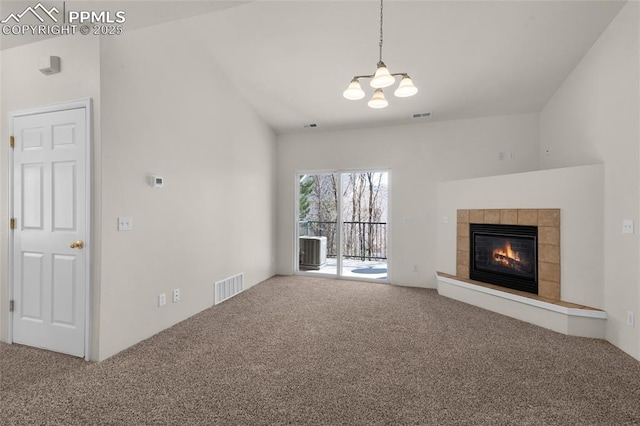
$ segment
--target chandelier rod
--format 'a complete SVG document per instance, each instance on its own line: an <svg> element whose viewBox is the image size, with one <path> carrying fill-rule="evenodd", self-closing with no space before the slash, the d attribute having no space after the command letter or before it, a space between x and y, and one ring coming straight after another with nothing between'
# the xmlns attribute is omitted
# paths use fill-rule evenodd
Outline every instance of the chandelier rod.
<svg viewBox="0 0 640 426"><path fill-rule="evenodd" d="M369 78L373 78L375 75L376 74L372 74L368 75L357 75L352 78L354 79ZM399 73L390 73L391 76L397 76L408 77L408 73L401 72Z"/></svg>
<svg viewBox="0 0 640 426"><path fill-rule="evenodd" d="M379 50L379 63L382 63L382 58L383 38L383 0L381 0L380 3L380 29Z"/></svg>

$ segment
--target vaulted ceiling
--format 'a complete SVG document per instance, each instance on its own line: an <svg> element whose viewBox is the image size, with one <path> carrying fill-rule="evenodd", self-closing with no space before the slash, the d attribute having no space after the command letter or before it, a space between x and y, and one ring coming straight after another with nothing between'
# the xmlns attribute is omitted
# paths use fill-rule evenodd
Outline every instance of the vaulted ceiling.
<svg viewBox="0 0 640 426"><path fill-rule="evenodd" d="M383 58L391 72L408 72L420 90L414 97L399 99L392 95L393 87L386 90L389 107L375 111L365 105L373 90L363 81L367 97L359 101L348 101L341 96L353 75L373 74L378 58L379 2L375 0L347 1L260 1L244 2L200 1L109 2L66 2L95 9L98 3L109 9L127 10L126 30L197 15L189 29L190 34L176 34L214 58L217 64L269 125L280 133L301 131L304 124L316 123L319 129L370 126L414 122L413 113L431 112L431 117L419 120L444 120L540 111L559 86L602 33L624 4L618 1L422 1L386 0L384 7L384 41ZM3 48L9 47L3 37Z"/></svg>

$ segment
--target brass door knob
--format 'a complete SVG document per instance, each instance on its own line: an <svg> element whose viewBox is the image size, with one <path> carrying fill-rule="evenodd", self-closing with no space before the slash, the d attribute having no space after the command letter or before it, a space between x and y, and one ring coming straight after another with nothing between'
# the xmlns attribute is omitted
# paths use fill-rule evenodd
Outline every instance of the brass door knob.
<svg viewBox="0 0 640 426"><path fill-rule="evenodd" d="M70 243L70 248L74 249L75 248L82 249L84 246L84 242L81 240L80 240Z"/></svg>

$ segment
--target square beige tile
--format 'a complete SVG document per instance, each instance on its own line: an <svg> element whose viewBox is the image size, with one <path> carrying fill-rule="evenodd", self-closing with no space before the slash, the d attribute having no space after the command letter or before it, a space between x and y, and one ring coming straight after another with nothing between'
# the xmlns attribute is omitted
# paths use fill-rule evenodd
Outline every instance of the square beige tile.
<svg viewBox="0 0 640 426"><path fill-rule="evenodd" d="M538 271L539 281L547 281L560 283L560 265L555 263L544 262L538 261Z"/></svg>
<svg viewBox="0 0 640 426"><path fill-rule="evenodd" d="M457 250L462 251L469 252L470 250L470 238L468 237L457 237Z"/></svg>
<svg viewBox="0 0 640 426"><path fill-rule="evenodd" d="M518 214L518 210L516 209L504 209L500 210L500 224L509 225L515 225L519 222L517 222Z"/></svg>
<svg viewBox="0 0 640 426"><path fill-rule="evenodd" d="M494 209L486 209L488 210L484 210L484 222L482 223L489 224L499 224L500 222L500 210Z"/></svg>
<svg viewBox="0 0 640 426"><path fill-rule="evenodd" d="M458 265L456 269L456 273L457 277L465 279L468 279L469 277L469 267L467 266Z"/></svg>
<svg viewBox="0 0 640 426"><path fill-rule="evenodd" d="M464 224L465 223L461 224L457 224L457 236L460 237L469 237L470 235L470 227L468 223Z"/></svg>
<svg viewBox="0 0 640 426"><path fill-rule="evenodd" d="M560 292L560 283L556 282L544 281L539 281L538 286L538 295L542 297L548 298L554 300L560 300L561 293Z"/></svg>
<svg viewBox="0 0 640 426"><path fill-rule="evenodd" d="M457 223L460 224L468 224L469 222L469 210L457 210Z"/></svg>
<svg viewBox="0 0 640 426"><path fill-rule="evenodd" d="M519 225L538 226L538 209L518 209L518 220L517 224Z"/></svg>
<svg viewBox="0 0 640 426"><path fill-rule="evenodd" d="M560 209L539 209L538 212L538 226L560 227Z"/></svg>
<svg viewBox="0 0 640 426"><path fill-rule="evenodd" d="M538 244L560 245L560 229L557 227L538 227Z"/></svg>
<svg viewBox="0 0 640 426"><path fill-rule="evenodd" d="M469 251L466 252L458 250L457 253L457 265L463 266L467 266L468 268L470 261L470 255Z"/></svg>
<svg viewBox="0 0 640 426"><path fill-rule="evenodd" d="M475 210L470 210L470 223L484 223L484 210L480 210L474 209Z"/></svg>
<svg viewBox="0 0 640 426"><path fill-rule="evenodd" d="M546 262L560 264L560 245L544 244L538 244L538 260L542 262Z"/></svg>

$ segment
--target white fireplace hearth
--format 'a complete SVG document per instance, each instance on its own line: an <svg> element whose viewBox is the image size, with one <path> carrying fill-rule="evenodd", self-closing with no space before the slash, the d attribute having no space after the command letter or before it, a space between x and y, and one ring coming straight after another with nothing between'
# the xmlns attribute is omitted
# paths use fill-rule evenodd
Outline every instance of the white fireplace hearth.
<svg viewBox="0 0 640 426"><path fill-rule="evenodd" d="M476 283L470 280L462 280L455 276L438 272L436 277L438 294L447 297L542 327L567 335L603 339L605 335L606 312L592 308L567 302L557 301L553 302L539 297L527 296L525 292L505 291L496 286L486 284Z"/></svg>

